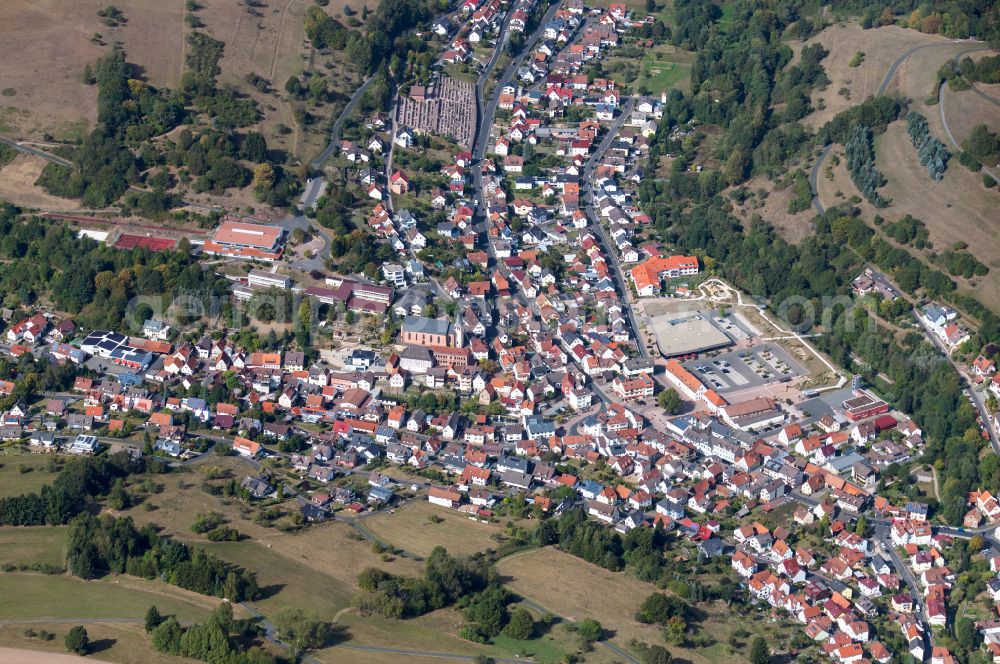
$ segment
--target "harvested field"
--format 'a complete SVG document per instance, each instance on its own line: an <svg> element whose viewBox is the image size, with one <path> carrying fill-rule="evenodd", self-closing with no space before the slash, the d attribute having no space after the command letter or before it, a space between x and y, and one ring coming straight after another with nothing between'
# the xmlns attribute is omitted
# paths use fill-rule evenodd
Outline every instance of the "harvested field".
<svg viewBox="0 0 1000 664"><path fill-rule="evenodd" d="M48 194L40 187L35 184L47 162L43 158L33 155L19 154L13 161L0 170L0 200L5 200L21 207L44 209L75 210L80 208L79 201L62 198Z"/></svg>
<svg viewBox="0 0 1000 664"><path fill-rule="evenodd" d="M970 252L991 269L987 276L969 281L959 278L958 282L969 289L986 305L995 311L1000 311L1000 218L994 212L1000 199L996 189L987 190L983 187L981 175L967 170L953 157L942 180L934 182L919 163L916 152L906 134L904 122L898 121L891 124L885 133L876 139L877 164L889 182L880 192L893 201L888 208L877 210L863 199L858 205L869 222L879 213L890 223L910 214L924 222L936 250L942 250L957 242L966 242ZM825 208L835 205L858 193L846 171L842 148L838 145L833 151L841 157L841 164L834 168L832 181L821 175L817 183L819 198ZM932 116L927 116L935 134Z"/></svg>
<svg viewBox="0 0 1000 664"><path fill-rule="evenodd" d="M917 31L892 26L863 30L858 23L835 23L807 41L803 45L820 43L831 53L821 62L831 82L824 91L817 90L812 93L812 104L815 109L822 99L826 107L805 117L802 122L813 128L817 128L843 110L875 94L893 63L911 48L927 44L944 44L959 48L963 46L943 37L924 34ZM850 68L849 64L856 52L865 52L864 60L859 66ZM933 48L918 52L940 53L943 61L950 49ZM844 87L849 91L849 99L837 92ZM796 53L800 52L803 44L795 44ZM919 97L926 96L928 89ZM928 73L933 75L936 67ZM895 87L890 83L889 90Z"/></svg>
<svg viewBox="0 0 1000 664"><path fill-rule="evenodd" d="M459 512L436 506L421 500L396 510L392 513L385 512L361 521L365 527L386 543L421 556L428 556L435 546L443 546L454 555L469 555L496 546L498 542L492 537L502 534L502 526L474 521ZM434 523L430 517L440 517L442 521Z"/></svg>

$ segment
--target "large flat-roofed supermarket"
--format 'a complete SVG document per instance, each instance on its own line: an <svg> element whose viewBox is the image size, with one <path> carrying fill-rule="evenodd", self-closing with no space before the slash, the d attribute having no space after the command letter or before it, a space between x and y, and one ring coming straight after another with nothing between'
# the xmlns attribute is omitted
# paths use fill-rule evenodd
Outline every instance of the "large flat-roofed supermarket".
<svg viewBox="0 0 1000 664"><path fill-rule="evenodd" d="M212 239L204 243L204 252L241 258L251 258L274 261L280 258L282 241L284 232L281 227L240 221L233 219L226 219L217 229Z"/></svg>
<svg viewBox="0 0 1000 664"><path fill-rule="evenodd" d="M664 357L672 357L692 353L698 353L729 346L734 342L712 320L710 314L698 311L685 314L670 314L654 317L652 324L660 351Z"/></svg>

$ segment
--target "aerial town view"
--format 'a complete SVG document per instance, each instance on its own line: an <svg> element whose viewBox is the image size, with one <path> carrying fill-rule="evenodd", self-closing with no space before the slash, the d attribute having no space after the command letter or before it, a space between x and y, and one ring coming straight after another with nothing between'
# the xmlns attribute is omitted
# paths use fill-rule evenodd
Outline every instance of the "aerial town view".
<svg viewBox="0 0 1000 664"><path fill-rule="evenodd" d="M1000 5L989 0L357 0L3 0L0 4L0 546L0 664L364 664L437 662L571 664L1000 664Z"/></svg>

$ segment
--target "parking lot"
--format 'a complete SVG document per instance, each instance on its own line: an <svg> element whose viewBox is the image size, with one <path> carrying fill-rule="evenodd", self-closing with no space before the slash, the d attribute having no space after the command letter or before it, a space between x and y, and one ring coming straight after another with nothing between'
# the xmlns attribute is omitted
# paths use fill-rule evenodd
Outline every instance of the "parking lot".
<svg viewBox="0 0 1000 664"><path fill-rule="evenodd" d="M684 366L705 384L720 394L762 386L771 383L787 381L805 374L804 368L785 351L775 344L770 343L746 349L723 352L713 357L704 356L697 359L684 362Z"/></svg>

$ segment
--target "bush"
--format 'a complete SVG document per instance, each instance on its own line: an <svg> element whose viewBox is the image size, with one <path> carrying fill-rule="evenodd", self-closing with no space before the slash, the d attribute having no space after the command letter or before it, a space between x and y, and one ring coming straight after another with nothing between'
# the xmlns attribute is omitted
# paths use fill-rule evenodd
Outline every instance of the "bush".
<svg viewBox="0 0 1000 664"><path fill-rule="evenodd" d="M603 633L603 628L599 622L590 618L588 618L581 621L577 626L577 632L585 642L591 643L600 639Z"/></svg>
<svg viewBox="0 0 1000 664"><path fill-rule="evenodd" d="M226 520L223 515L215 512L197 513L194 522L191 527L192 531L198 534L204 534L217 529L224 524Z"/></svg>
<svg viewBox="0 0 1000 664"><path fill-rule="evenodd" d="M689 606L682 600L677 597L660 593L652 593L644 601L636 616L636 620L643 623L665 624L673 617L685 617Z"/></svg>
<svg viewBox="0 0 1000 664"><path fill-rule="evenodd" d="M64 640L64 643L67 650L78 655L86 655L89 648L89 639L87 631L83 626L74 626L67 634Z"/></svg>
<svg viewBox="0 0 1000 664"><path fill-rule="evenodd" d="M968 169L973 172L978 172L982 170L982 165L976 158L966 151L961 151L958 156L959 162Z"/></svg>
<svg viewBox="0 0 1000 664"><path fill-rule="evenodd" d="M527 640L532 637L534 630L534 620L530 612L523 607L519 607L511 614L510 619L506 628L507 633L511 638L521 640Z"/></svg>

